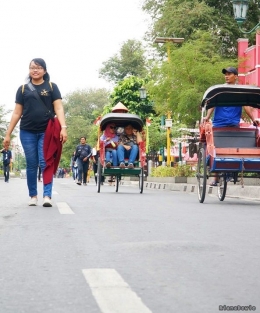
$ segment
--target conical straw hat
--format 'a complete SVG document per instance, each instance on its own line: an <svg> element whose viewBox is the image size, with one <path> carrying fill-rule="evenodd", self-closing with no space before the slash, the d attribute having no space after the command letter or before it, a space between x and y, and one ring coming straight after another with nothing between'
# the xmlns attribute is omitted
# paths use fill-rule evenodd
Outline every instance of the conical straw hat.
<svg viewBox="0 0 260 313"><path fill-rule="evenodd" d="M120 102L119 102L112 108L112 112L115 113L120 110L121 111L128 112L129 110Z"/></svg>

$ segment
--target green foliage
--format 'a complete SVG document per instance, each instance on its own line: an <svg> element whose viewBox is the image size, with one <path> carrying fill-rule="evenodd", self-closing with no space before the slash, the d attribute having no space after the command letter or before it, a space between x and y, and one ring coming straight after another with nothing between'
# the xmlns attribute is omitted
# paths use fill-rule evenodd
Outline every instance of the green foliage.
<svg viewBox="0 0 260 313"><path fill-rule="evenodd" d="M117 84L110 96L111 103L110 106L110 113L113 106L115 106L118 102L122 102L128 109L129 113L136 114L144 120L148 117L154 114L155 112L153 108L153 104L150 100L149 94L146 99L140 99L140 95L139 90L142 86L146 84L146 80L140 78L135 76L131 76L125 78ZM105 108L108 109L108 107Z"/></svg>
<svg viewBox="0 0 260 313"><path fill-rule="evenodd" d="M81 116L85 119L94 120L102 111L104 106L109 103L109 91L103 88L99 89L89 88L91 89L79 90L75 91L67 95L64 99L64 106L67 117L74 116Z"/></svg>
<svg viewBox="0 0 260 313"><path fill-rule="evenodd" d="M194 127L197 120L200 120L200 105L202 97L206 89L212 85L223 83L224 79L221 69L227 66L236 65L235 60L226 60L220 57L218 53L214 52L214 40L210 34L202 31L198 31L193 34L194 41L189 41L183 44L181 48L176 48L176 45L171 45L170 58L170 62L163 62L160 68L158 66L151 72L152 79L147 85L150 95L155 101L155 108L158 113L163 114L170 109L174 124L181 123L188 125L190 127Z"/></svg>
<svg viewBox="0 0 260 313"><path fill-rule="evenodd" d="M149 29L147 37L152 41L156 36L167 37L184 37L186 42L192 39L194 32L199 30L204 31L215 37L214 51L219 53L222 57L233 58L237 55L237 38L241 37L241 33L234 18L232 5L231 1L221 0L207 0L203 1L199 0L145 0L143 4L143 10L151 16L153 23L151 28ZM250 1L247 19L243 26L248 30L258 23L259 17L259 1ZM255 37L252 33L249 37L251 43L254 44ZM166 51L164 46L161 48L157 48L159 52Z"/></svg>
<svg viewBox="0 0 260 313"><path fill-rule="evenodd" d="M195 176L195 171L188 165L177 165L174 167L161 166L154 168L152 168L151 176L154 177L191 177Z"/></svg>
<svg viewBox="0 0 260 313"><path fill-rule="evenodd" d="M104 89L91 89L73 91L75 92L67 95L64 100L64 107L66 118L68 136L68 140L63 148L60 164L63 168L64 167L68 168L70 163L71 157L76 147L79 143L82 136L87 137L87 143L92 147L96 144L97 138L97 127L93 123L97 116L101 115L102 110L109 102L108 98L109 94L108 90Z"/></svg>
<svg viewBox="0 0 260 313"><path fill-rule="evenodd" d="M136 76L145 77L147 72L146 67L146 59L144 55L144 50L140 41L132 40L127 40L122 46L120 50L119 55L115 55L105 62L103 62L103 66L99 72L100 76L108 81L116 83L122 80L128 76Z"/></svg>
<svg viewBox="0 0 260 313"><path fill-rule="evenodd" d="M151 120L151 124L149 127L148 133L149 135L149 151L157 151L162 147L166 146L166 131L161 128L161 122L160 117L156 117L154 116Z"/></svg>

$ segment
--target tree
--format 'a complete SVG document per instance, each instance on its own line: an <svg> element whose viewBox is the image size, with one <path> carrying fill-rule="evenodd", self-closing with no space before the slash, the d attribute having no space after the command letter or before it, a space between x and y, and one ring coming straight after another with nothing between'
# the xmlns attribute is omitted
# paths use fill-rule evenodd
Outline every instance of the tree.
<svg viewBox="0 0 260 313"><path fill-rule="evenodd" d="M94 120L96 115L100 114L102 112L103 108L109 101L109 91L103 88L99 89L90 88L85 90L78 90L65 96L64 101L64 107L66 112L66 116L81 116L85 119Z"/></svg>
<svg viewBox="0 0 260 313"><path fill-rule="evenodd" d="M122 80L126 77L131 75L136 76L143 77L147 74L146 65L146 60L144 54L144 50L140 41L132 40L127 40L122 46L119 53L110 58L109 60L103 63L103 67L99 70L100 77L101 77L110 82L116 83Z"/></svg>
<svg viewBox="0 0 260 313"><path fill-rule="evenodd" d="M148 131L149 137L149 151L159 151L160 148L166 146L166 132L161 126L161 118L159 117L153 117L151 124L149 127L149 133Z"/></svg>
<svg viewBox="0 0 260 313"><path fill-rule="evenodd" d="M206 89L212 85L223 83L223 75L220 70L227 66L236 65L237 60L227 60L220 57L213 49L214 43L212 37L208 32L198 31L194 35L195 40L183 44L181 48L177 48L173 44L171 53L170 62L164 62L152 71L152 79L147 85L150 95L155 100L155 111L160 114L165 114L168 110L172 111L172 115L174 123L183 123L192 128L195 126L197 120L200 120L200 105L202 97Z"/></svg>
<svg viewBox="0 0 260 313"><path fill-rule="evenodd" d="M144 121L148 117L156 113L153 108L153 104L150 99L148 94L146 99L140 99L140 95L139 90L142 86L146 84L146 80L139 78L135 76L131 76L126 78L118 83L110 96L111 104L105 108L105 113L111 112L113 106L115 106L118 102L122 102L128 109L130 113L138 115Z"/></svg>
<svg viewBox="0 0 260 313"><path fill-rule="evenodd" d="M96 129L93 125L93 122L97 116L101 114L105 105L109 102L109 91L105 89L95 89L92 88L84 90L78 90L65 96L64 101L64 108L66 117L66 121L68 128L68 140L64 146L61 159L61 164L64 167L68 167L72 153L74 152L75 148L79 143L81 135L87 137L88 143L92 146L96 144L97 136Z"/></svg>
<svg viewBox="0 0 260 313"><path fill-rule="evenodd" d="M197 0L145 0L143 6L143 10L150 15L153 21L152 26L146 36L151 40L155 37L159 36L166 37L184 37L186 41L193 39L193 35L197 30L206 31L216 38L214 38L215 43L214 47L214 51L225 57L235 57L237 52L237 38L241 37L241 33L233 16L233 10L231 1L221 0L207 0L203 1ZM250 3L248 18L244 26L249 29L258 22L259 8L259 1L252 1ZM251 42L255 41L252 34L250 37Z"/></svg>

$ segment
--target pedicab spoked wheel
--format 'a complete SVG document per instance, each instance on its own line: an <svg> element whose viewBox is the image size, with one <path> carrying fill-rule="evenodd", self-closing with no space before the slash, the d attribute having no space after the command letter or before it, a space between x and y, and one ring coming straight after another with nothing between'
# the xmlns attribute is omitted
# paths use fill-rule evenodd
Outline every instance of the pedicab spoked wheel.
<svg viewBox="0 0 260 313"><path fill-rule="evenodd" d="M140 193L143 193L144 177L144 171L142 166L140 173L139 174L139 189Z"/></svg>
<svg viewBox="0 0 260 313"><path fill-rule="evenodd" d="M199 202L202 203L204 202L206 191L207 172L206 161L206 157L205 150L203 147L199 149L198 157L197 174L196 173L198 185L198 190L197 188Z"/></svg>
<svg viewBox="0 0 260 313"><path fill-rule="evenodd" d="M100 160L100 158L98 158L97 173L97 191L99 194L100 190L101 183L102 177L102 166Z"/></svg>
<svg viewBox="0 0 260 313"><path fill-rule="evenodd" d="M220 175L219 180L219 182L217 190L218 197L220 201L223 201L225 198L227 187L227 183L225 175Z"/></svg>
<svg viewBox="0 0 260 313"><path fill-rule="evenodd" d="M115 192L118 192L120 179L120 176L116 175L118 176L115 176Z"/></svg>

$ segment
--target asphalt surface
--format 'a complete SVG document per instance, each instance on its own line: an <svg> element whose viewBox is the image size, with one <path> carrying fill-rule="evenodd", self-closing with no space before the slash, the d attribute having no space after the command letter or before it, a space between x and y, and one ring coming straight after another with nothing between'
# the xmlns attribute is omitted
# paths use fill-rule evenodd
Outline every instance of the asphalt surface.
<svg viewBox="0 0 260 313"><path fill-rule="evenodd" d="M113 186L103 185L99 194L93 181L87 186L78 186L69 179L55 179L53 190L53 208L42 208L42 199L39 195L39 205L35 207L28 207L26 179L11 179L9 185L0 179L1 198L0 207L0 313L84 313L203 313L220 312L220 306L246 306L260 313L260 209L258 200L227 196L224 202L219 201L214 191L207 194L204 204L198 202L196 191L190 190L192 183L184 190L185 184L171 187L162 185L157 187L145 185L144 193L140 194L135 182L125 180L116 194ZM43 191L39 184L39 194Z"/></svg>

